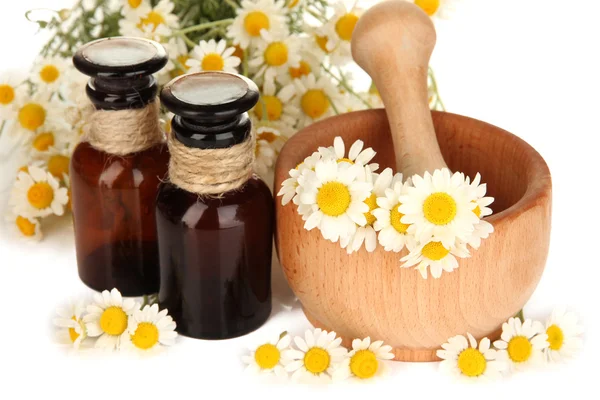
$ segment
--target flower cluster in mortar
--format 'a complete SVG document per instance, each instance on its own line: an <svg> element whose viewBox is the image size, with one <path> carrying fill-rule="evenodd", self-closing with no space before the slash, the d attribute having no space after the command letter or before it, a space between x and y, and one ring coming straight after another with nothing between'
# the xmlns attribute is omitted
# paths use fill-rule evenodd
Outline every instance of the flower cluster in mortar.
<svg viewBox="0 0 600 400"><path fill-rule="evenodd" d="M318 328L314 330L307 330L303 336L297 336L293 338L286 332L271 338L265 343L250 349L250 353L242 357L242 361L247 364L246 371L263 375L273 373L279 378L287 378L291 375L292 382L309 383L321 383L349 379L365 380L380 376L386 372L385 361L393 359L392 347L380 341L371 341L370 337L353 340L351 351L342 346L342 340L334 331L328 332Z"/></svg>
<svg viewBox="0 0 600 400"><path fill-rule="evenodd" d="M136 351L142 354L147 354L159 351L165 346L173 345L177 336L176 324L166 309L159 311L158 304L147 304L141 305L133 299L123 299L120 292L116 289L95 294L91 302L76 301L65 308L61 308L57 310L58 317L54 319L54 324L59 328L57 336L60 342L78 349L83 345L94 343L95 348L110 350L127 350Z"/></svg>
<svg viewBox="0 0 600 400"><path fill-rule="evenodd" d="M155 76L162 85L182 73L205 71L224 71L240 73L254 80L260 87L261 99L250 113L257 138L255 171L268 180L282 146L298 129L329 116L350 111L383 106L375 88L357 90L348 68L351 67L350 42L356 24L362 13L359 6L346 7L341 0L205 0L201 2L164 0L79 0L72 9L36 11L27 14L27 18L51 36L28 74L8 73L0 76L0 136L13 142L11 146L2 146L0 152L20 160L10 174L17 177L7 220L16 235L35 240L42 238L42 229L47 217L66 215L71 205L63 192L69 193L69 164L72 151L85 134L90 105L85 95L86 77L73 67L71 57L80 46L95 39L114 36L144 37L159 42L169 51L169 64ZM447 14L451 0L415 2L433 18ZM432 108L443 109L432 70L429 70L430 104ZM171 115L162 112L162 119L169 122ZM39 171L29 170L32 166L41 169L46 178ZM169 123L165 121L164 130L170 131ZM48 185L37 185L42 178Z"/></svg>
<svg viewBox="0 0 600 400"><path fill-rule="evenodd" d="M493 213L489 206L494 199L486 196L486 185L481 183L479 174L472 180L459 172L452 173L447 169L436 170L432 173L426 172L423 176L415 175L405 180L401 173L394 174L390 167L377 174L379 166L371 162L376 153L371 148L363 149L364 145L361 140L356 141L346 154L346 147L341 137L336 137L332 147L320 148L289 172L289 178L284 181L278 195L282 197L282 204L286 205L291 202L297 206L297 211L305 222L304 226L306 230L319 229L323 238L339 244L350 254L364 247L366 251L373 252L378 244L388 251L397 253L407 248L409 254L401 258L402 268L415 267L426 280L429 271L434 278L439 278L443 271L451 272L458 267L457 258L465 258L470 256L469 248L478 249L482 241L493 232L493 226L483 218Z"/></svg>
<svg viewBox="0 0 600 400"><path fill-rule="evenodd" d="M503 324L501 337L492 344L489 338L485 337L478 342L471 334L467 332L467 337L460 335L451 338L442 345L442 349L437 351L437 356L442 359L440 369L452 375L469 380L481 379L486 380L498 378L503 374L530 369L548 362L557 362L573 356L582 346L582 339L583 327L579 324L577 315L572 312L567 312L564 307L558 307L552 313L545 323L529 319L511 318Z"/></svg>

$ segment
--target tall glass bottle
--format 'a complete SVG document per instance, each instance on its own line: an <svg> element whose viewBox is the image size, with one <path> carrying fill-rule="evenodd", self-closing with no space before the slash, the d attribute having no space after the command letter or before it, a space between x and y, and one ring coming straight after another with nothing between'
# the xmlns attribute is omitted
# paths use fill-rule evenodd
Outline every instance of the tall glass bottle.
<svg viewBox="0 0 600 400"><path fill-rule="evenodd" d="M137 296L159 292L159 265L154 206L160 180L165 177L168 165L168 151L161 132L147 132L148 125L158 128L157 81L152 75L167 64L167 54L160 44L140 38L109 38L92 42L79 49L73 59L75 67L91 78L85 90L96 110L93 123L100 138L97 145L84 141L77 146L72 157L70 171L75 239L79 276L86 285L98 291L116 288L125 296ZM143 134L152 137L139 138Z"/></svg>
<svg viewBox="0 0 600 400"><path fill-rule="evenodd" d="M271 265L274 204L270 190L260 178L250 172L241 187L216 195L204 195L179 187L173 182L162 182L157 199L157 224L160 250L161 278L159 301L161 308L167 308L177 323L177 330L183 335L205 339L221 339L240 336L256 329L266 321L271 311ZM200 73L179 77L164 87L160 100L174 115L170 140L188 148L203 150L230 148L251 139L251 123L246 112L255 105L258 99L258 90L253 82L241 76L223 73ZM196 168L199 176L210 168L200 156L197 161L188 159L188 167ZM172 150L171 179L176 158Z"/></svg>

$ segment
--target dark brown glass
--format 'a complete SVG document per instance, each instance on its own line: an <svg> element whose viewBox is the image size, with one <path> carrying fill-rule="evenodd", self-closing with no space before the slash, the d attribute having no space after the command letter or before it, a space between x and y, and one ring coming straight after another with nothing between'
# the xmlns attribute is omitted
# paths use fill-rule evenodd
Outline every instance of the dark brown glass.
<svg viewBox="0 0 600 400"><path fill-rule="evenodd" d="M161 308L167 308L177 323L177 329L182 335L206 339L223 339L239 336L255 330L267 320L271 311L271 271L273 216L274 205L270 190L260 178L253 176L240 190L227 193L221 198L202 199L169 183L162 183L157 202L157 222L160 249L161 277L159 300Z"/></svg>
<svg viewBox="0 0 600 400"><path fill-rule="evenodd" d="M162 144L132 155L117 157L95 149L87 143L80 143L74 152L71 163L71 186L76 248L79 276L86 285L98 291L116 288L125 296L137 296L158 292L160 275L154 204L160 179L166 176L169 156L166 146Z"/></svg>
<svg viewBox="0 0 600 400"><path fill-rule="evenodd" d="M155 214L155 202L160 180L166 176L169 156L166 144L159 144L145 150L123 156L106 153L83 141L75 150L71 160L70 172L75 239L79 276L86 285L98 291L116 288L125 296L139 296L158 292L160 276ZM74 67L91 77L86 88L86 92L93 105L99 110L116 111L142 108L157 100L158 85L152 74L164 67L167 61L166 51L158 43L138 38L121 38L117 37L94 41L85 45L77 51L73 58Z"/></svg>

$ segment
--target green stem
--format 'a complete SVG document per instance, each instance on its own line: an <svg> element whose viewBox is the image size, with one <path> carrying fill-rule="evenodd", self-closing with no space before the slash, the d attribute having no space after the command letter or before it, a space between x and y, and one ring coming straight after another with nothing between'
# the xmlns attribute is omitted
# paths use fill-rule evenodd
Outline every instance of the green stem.
<svg viewBox="0 0 600 400"><path fill-rule="evenodd" d="M322 15L307 7L305 9L308 13L321 22L325 23L326 22L327 22L326 18Z"/></svg>
<svg viewBox="0 0 600 400"><path fill-rule="evenodd" d="M365 105L370 109L372 108L371 104L368 102L355 92L345 80L338 77L329 69L323 64L321 64L321 67L331 76L349 93L358 99Z"/></svg>
<svg viewBox="0 0 600 400"><path fill-rule="evenodd" d="M196 31L203 30L217 26L227 24L231 24L229 23L233 22L233 18L228 18L230 19L225 19L217 21L213 21L197 25L182 29L176 32L176 34L185 34Z"/></svg>
<svg viewBox="0 0 600 400"><path fill-rule="evenodd" d="M244 53L242 65L242 75L248 77L248 49L244 49Z"/></svg>
<svg viewBox="0 0 600 400"><path fill-rule="evenodd" d="M523 323L525 321L523 309L521 309L515 316L515 318L519 318Z"/></svg>
<svg viewBox="0 0 600 400"><path fill-rule="evenodd" d="M239 5L237 4L232 0L224 0L224 2L228 4L230 7L234 9L234 10L239 8Z"/></svg>
<svg viewBox="0 0 600 400"><path fill-rule="evenodd" d="M435 92L436 96L436 102L440 107L442 111L446 111L446 108L440 96L436 79L435 74L432 68L429 68L429 69L428 73L431 79L433 91Z"/></svg>
<svg viewBox="0 0 600 400"><path fill-rule="evenodd" d="M188 46L189 46L193 49L197 44L189 38L186 34L182 33L178 33L177 36L178 36L184 40Z"/></svg>
<svg viewBox="0 0 600 400"><path fill-rule="evenodd" d="M280 335L279 339L281 339L287 335L288 333L287 331L283 331Z"/></svg>
<svg viewBox="0 0 600 400"><path fill-rule="evenodd" d="M3 120L1 125L0 126L0 136L2 136L6 123L6 120Z"/></svg>
<svg viewBox="0 0 600 400"><path fill-rule="evenodd" d="M333 109L336 115L339 115L340 113L336 106L332 100L328 95L329 102Z"/></svg>

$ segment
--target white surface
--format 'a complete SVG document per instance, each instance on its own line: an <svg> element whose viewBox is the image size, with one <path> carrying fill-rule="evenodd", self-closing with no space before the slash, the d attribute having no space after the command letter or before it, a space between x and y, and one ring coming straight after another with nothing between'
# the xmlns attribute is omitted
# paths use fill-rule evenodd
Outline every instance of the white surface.
<svg viewBox="0 0 600 400"><path fill-rule="evenodd" d="M465 2L451 21L440 23L438 27L438 46L433 58L444 102L450 111L478 118L502 127L524 138L543 155L551 168L554 184L554 199L552 245L545 273L525 312L529 317L545 317L555 305L565 304L582 316L587 329L585 350L576 360L539 371L527 371L492 385L466 385L452 381L438 372L435 364L394 363L388 378L368 384L339 384L317 388L260 384L258 379L243 378L240 358L247 345L258 344L268 332L287 330L298 335L310 326L298 309L287 311L280 304L282 299L290 300L279 272L273 286L277 295L272 316L265 326L253 334L234 340L214 342L183 339L161 357L147 359L133 359L118 355L94 356L66 353L53 345L50 321L55 307L71 297L91 293L77 278L71 230L67 227L46 230L47 238L42 244L27 244L0 232L1 303L0 356L3 372L0 376L1 397L10 399L55 396L66 399L157 398L164 396L194 398L223 397L297 398L324 394L341 398L439 398L443 396L454 398L521 398L525 395L540 395L544 398L559 398L591 387L597 374L599 325L598 262L598 212L597 137L599 130L596 117L600 87L597 77L600 3L595 0L565 1L539 0L482 0ZM24 11L35 6L56 7L70 2L55 0L2 1L0 14L1 68L26 67L36 54L43 39L31 36L36 29L23 20ZM0 178L5 179L9 170L0 160ZM585 394L583 398L598 398L595 390Z"/></svg>

